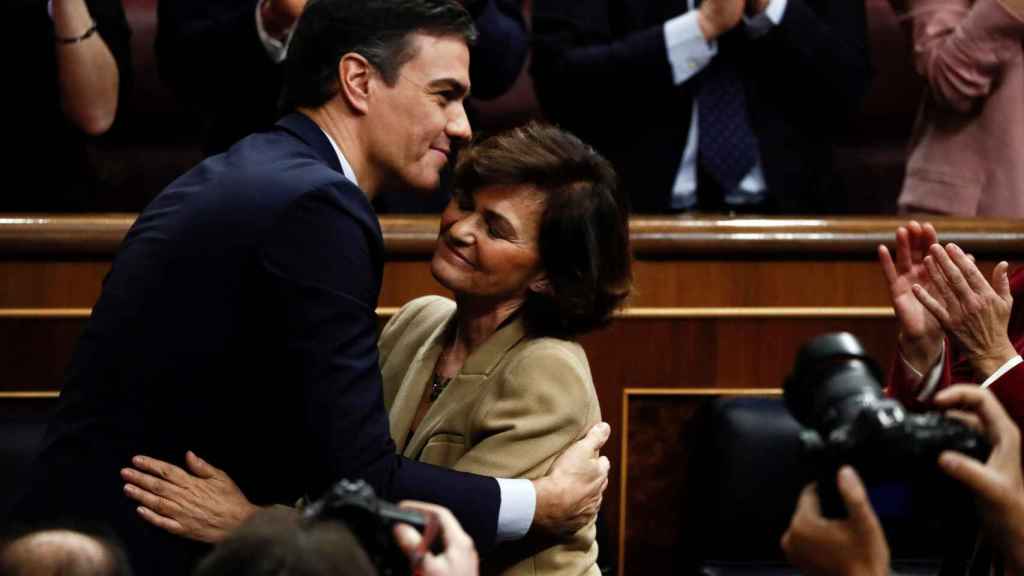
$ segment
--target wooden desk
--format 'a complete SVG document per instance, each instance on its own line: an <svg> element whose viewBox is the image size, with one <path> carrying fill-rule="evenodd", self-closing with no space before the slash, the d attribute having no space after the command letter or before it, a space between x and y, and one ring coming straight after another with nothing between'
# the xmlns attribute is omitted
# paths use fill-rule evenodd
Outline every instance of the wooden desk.
<svg viewBox="0 0 1024 576"><path fill-rule="evenodd" d="M615 553L625 573L643 573L653 568L646 563L682 544L673 529L672 471L683 423L700 400L718 394L770 392L779 388L800 344L823 331L848 330L857 335L884 367L893 359L894 322L876 257L877 244L892 241L899 219L883 218L781 219L682 218L635 217L630 226L635 255L636 294L610 327L584 337L605 419L614 427L606 452L614 464L604 509ZM0 402L21 403L32 398L53 402L65 366L118 245L134 218L130 215L71 216L0 216L0 365L7 367L0 388ZM429 275L429 261L437 231L436 217L384 217L382 223L388 257L380 302L382 317L407 300L426 293L444 293ZM954 241L976 255L986 273L999 259L1020 260L1024 254L1024 223L1018 221L935 219L943 241Z"/></svg>

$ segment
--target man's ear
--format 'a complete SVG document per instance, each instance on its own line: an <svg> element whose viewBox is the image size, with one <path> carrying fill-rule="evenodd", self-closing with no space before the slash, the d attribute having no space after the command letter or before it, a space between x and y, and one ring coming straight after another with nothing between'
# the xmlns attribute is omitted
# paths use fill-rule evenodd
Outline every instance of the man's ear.
<svg viewBox="0 0 1024 576"><path fill-rule="evenodd" d="M553 292L550 282L546 273L540 273L528 286L529 290L536 293L541 294L551 295Z"/></svg>
<svg viewBox="0 0 1024 576"><path fill-rule="evenodd" d="M368 110L371 80L375 71L370 63L361 55L351 52L343 55L338 64L339 94L351 108L365 114Z"/></svg>

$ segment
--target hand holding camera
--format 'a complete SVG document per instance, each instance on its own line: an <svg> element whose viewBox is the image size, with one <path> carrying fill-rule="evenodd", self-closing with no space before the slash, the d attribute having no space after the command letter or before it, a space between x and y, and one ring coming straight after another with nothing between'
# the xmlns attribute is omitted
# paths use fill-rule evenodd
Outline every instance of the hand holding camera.
<svg viewBox="0 0 1024 576"><path fill-rule="evenodd" d="M1005 555L1008 573L1020 573L1024 568L1024 479L1022 481L1020 432L993 394L976 386L958 385L940 391L934 399L937 406L950 410L982 431L992 446L991 456L983 463L955 452L947 451L940 456L939 464L946 474L967 486L974 494L985 529Z"/></svg>
<svg viewBox="0 0 1024 576"><path fill-rule="evenodd" d="M884 576L889 573L890 553L879 521L872 508L865 488L859 477L851 467L845 466L840 469L837 482L844 506L850 512L844 519L832 519L823 517L815 483L806 486L802 492L789 528L782 537L781 546L788 558L806 574L836 576L868 575Z"/></svg>
<svg viewBox="0 0 1024 576"><path fill-rule="evenodd" d="M403 523L394 525L394 537L399 547L405 554L414 573L426 576L476 576L478 572L478 557L472 540L464 531L451 512L442 507L415 501L405 501L400 503L401 507L420 512L434 519L436 528L441 534L437 540L444 543L440 552L432 552L427 544L430 535L427 530L422 533Z"/></svg>

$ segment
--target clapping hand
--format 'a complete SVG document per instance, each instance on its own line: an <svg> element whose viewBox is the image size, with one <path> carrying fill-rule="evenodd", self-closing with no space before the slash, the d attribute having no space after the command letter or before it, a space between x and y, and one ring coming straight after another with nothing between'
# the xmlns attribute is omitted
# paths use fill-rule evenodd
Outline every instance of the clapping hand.
<svg viewBox="0 0 1024 576"><path fill-rule="evenodd" d="M896 235L896 256L895 263L886 245L878 246L878 256L887 281L891 300L900 328L899 341L904 358L921 373L925 372L935 363L942 349L944 335L942 327L938 320L914 294L913 287L916 283L926 290L932 290L932 282L924 260L930 246L938 241L936 231L930 223L921 224L912 220L905 226L898 227Z"/></svg>
<svg viewBox="0 0 1024 576"><path fill-rule="evenodd" d="M1008 264L1002 261L994 268L991 285L982 275L972 259L955 244L950 243L944 247L933 243L924 261L931 279L931 288L916 284L913 288L914 296L946 330L958 340L975 370L982 378L986 378L1017 354L1009 339L1007 331L1013 301L1007 274Z"/></svg>

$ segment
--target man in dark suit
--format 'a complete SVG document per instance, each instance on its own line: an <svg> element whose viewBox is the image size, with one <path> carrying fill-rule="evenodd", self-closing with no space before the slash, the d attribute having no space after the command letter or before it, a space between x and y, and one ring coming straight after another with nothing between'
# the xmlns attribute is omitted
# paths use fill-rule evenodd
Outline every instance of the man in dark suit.
<svg viewBox="0 0 1024 576"><path fill-rule="evenodd" d="M807 212L823 210L834 185L831 176L831 144L850 114L856 110L868 80L863 0L615 0L535 0L533 26L535 41L532 70L540 103L550 118L596 146L615 164L637 210L661 212L694 209Z"/></svg>
<svg viewBox="0 0 1024 576"><path fill-rule="evenodd" d="M601 428L570 449L547 477L538 481L489 479L436 468L396 457L382 398L377 353L375 308L382 278L383 242L370 199L386 188L435 188L454 143L471 136L462 103L469 90L468 47L475 30L467 12L452 0L314 0L297 26L286 67L285 98L291 112L269 131L245 138L225 153L211 157L171 184L140 216L123 243L72 360L56 413L15 518L50 521L63 517L79 522L109 523L123 541L139 574L186 574L203 549L146 524L123 493L118 471L137 453L181 463L188 449L218 463L256 504L293 503L302 495L316 496L337 479L363 477L385 498L436 501L452 509L481 548L522 535L530 526L559 531L578 529L597 512L608 463L595 455L607 432Z"/></svg>

